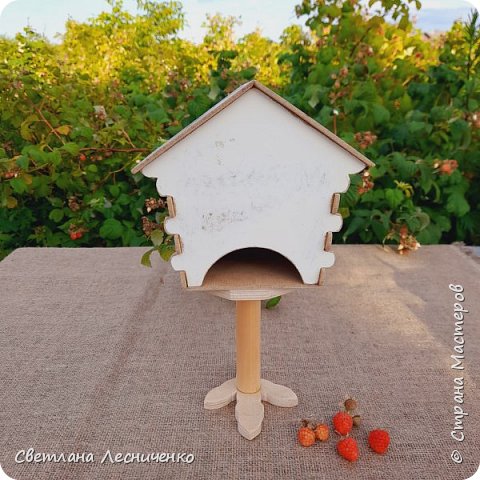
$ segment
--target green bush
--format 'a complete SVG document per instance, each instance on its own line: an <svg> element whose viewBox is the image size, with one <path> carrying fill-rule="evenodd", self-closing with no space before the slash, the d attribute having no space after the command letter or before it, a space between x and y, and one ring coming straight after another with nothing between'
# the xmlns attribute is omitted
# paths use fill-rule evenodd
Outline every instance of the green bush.
<svg viewBox="0 0 480 480"><path fill-rule="evenodd" d="M319 2L305 0L297 9L297 14L308 17L306 23L315 34L312 40L297 44L293 53L283 55L280 60L292 66L292 80L284 91L288 99L375 161L376 165L361 177L352 178L352 186L342 198L341 210L345 223L341 236L344 241L368 243L390 240L398 242L401 250L408 251L416 247L418 241L426 244L455 241L478 242L480 238L479 184L480 162L479 140L480 122L479 101L480 85L479 79L480 33L477 14L473 14L468 26L456 24L444 38L432 43L413 31L406 12L401 10L401 2L384 2L384 11L365 19L358 2L344 2L340 9L334 0ZM388 13L401 19L397 25L385 23L384 18Z"/></svg>
<svg viewBox="0 0 480 480"><path fill-rule="evenodd" d="M346 223L337 240L352 242L396 242L406 252L418 244L456 241L478 242L480 237L479 148L480 112L479 97L480 36L476 14L466 26L457 24L442 38L429 41L413 30L404 1L383 0L383 10L366 18L357 1L305 1L297 7L297 16L306 18L304 30L296 25L286 28L280 42L272 42L256 32L234 41L234 18L209 17L204 41L197 45L179 38L183 15L180 3L140 0L141 13L134 16L125 12L120 1L112 1L112 10L82 24L69 20L62 43L52 44L29 29L11 39L0 39L0 136L0 257L20 246L133 246L153 244L165 259L173 252L172 239L161 230L166 213L163 201L158 201L153 180L129 173L132 166L244 82L255 77L272 88L371 158L377 164L362 177L353 177L350 189L342 198L341 211ZM388 13L396 23L388 24L384 19Z"/></svg>

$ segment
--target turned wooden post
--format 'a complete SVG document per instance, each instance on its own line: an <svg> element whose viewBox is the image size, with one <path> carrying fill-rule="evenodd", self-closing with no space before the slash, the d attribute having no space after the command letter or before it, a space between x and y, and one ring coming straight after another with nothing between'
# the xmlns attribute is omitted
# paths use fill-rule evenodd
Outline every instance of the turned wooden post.
<svg viewBox="0 0 480 480"><path fill-rule="evenodd" d="M236 386L238 390L243 393L257 393L260 389L261 359L261 335L260 331L261 309L261 301L257 300L244 300L236 302Z"/></svg>

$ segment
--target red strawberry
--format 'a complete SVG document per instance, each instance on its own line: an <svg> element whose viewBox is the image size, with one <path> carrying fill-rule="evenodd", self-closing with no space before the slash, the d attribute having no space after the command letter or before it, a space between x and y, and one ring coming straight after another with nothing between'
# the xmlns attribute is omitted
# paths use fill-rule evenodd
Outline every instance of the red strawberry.
<svg viewBox="0 0 480 480"><path fill-rule="evenodd" d="M341 435L347 435L351 431L353 424L353 419L348 413L344 412L338 412L333 419L333 423L335 431Z"/></svg>
<svg viewBox="0 0 480 480"><path fill-rule="evenodd" d="M370 432L368 438L368 442L373 451L377 453L382 454L386 452L388 448L390 442L390 438L388 432L384 430L377 429Z"/></svg>
<svg viewBox="0 0 480 480"><path fill-rule="evenodd" d="M355 439L350 437L340 440L337 445L337 450L340 456L351 462L355 462L359 456L359 452L357 443Z"/></svg>
<svg viewBox="0 0 480 480"><path fill-rule="evenodd" d="M297 437L299 442L302 446L307 447L312 446L315 442L315 434L313 430L311 428L307 427L301 427L297 433Z"/></svg>
<svg viewBox="0 0 480 480"><path fill-rule="evenodd" d="M70 235L71 240L76 240L77 238L77 233L75 232L71 232Z"/></svg>

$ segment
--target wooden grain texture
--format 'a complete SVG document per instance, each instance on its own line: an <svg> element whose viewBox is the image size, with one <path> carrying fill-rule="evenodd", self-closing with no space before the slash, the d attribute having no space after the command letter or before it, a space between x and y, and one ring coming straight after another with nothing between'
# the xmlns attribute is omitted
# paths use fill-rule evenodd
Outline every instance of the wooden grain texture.
<svg viewBox="0 0 480 480"><path fill-rule="evenodd" d="M183 249L182 250L182 245L181 240L179 235L176 234L172 237L174 237L174 241L175 249L176 254L181 254Z"/></svg>
<svg viewBox="0 0 480 480"><path fill-rule="evenodd" d="M249 249L235 252L223 258L214 264L207 274L201 286L189 287L193 290L210 292L227 291L237 291L244 292L244 295L260 295L262 299L271 298L280 290L292 290L302 288L317 288L318 284L305 284L302 280L294 265L284 258L271 252L260 249ZM264 291L271 292L272 296L264 295Z"/></svg>
<svg viewBox="0 0 480 480"><path fill-rule="evenodd" d="M334 193L332 197L331 213L333 214L337 214L338 212L340 202L340 198L341 198L339 193Z"/></svg>
<svg viewBox="0 0 480 480"><path fill-rule="evenodd" d="M257 300L251 300L249 301L240 301L236 302L236 382L237 390L243 393L257 393L260 389L260 356L261 358L260 335L261 302Z"/></svg>
<svg viewBox="0 0 480 480"><path fill-rule="evenodd" d="M237 390L237 402L235 408L235 417L237 421L239 433L248 440L252 440L260 434L264 417L264 406L261 400L261 392L251 393L247 394Z"/></svg>
<svg viewBox="0 0 480 480"><path fill-rule="evenodd" d="M331 250L331 247L333 235L332 232L327 232L325 238L324 250L328 252Z"/></svg>
<svg viewBox="0 0 480 480"><path fill-rule="evenodd" d="M326 269L322 268L320 271L318 282L318 286L323 286L325 282L326 273Z"/></svg>
<svg viewBox="0 0 480 480"><path fill-rule="evenodd" d="M176 215L175 203L173 197L169 196L167 196L167 206L170 218L171 217L175 217Z"/></svg>
<svg viewBox="0 0 480 480"><path fill-rule="evenodd" d="M237 394L236 379L230 379L218 386L210 390L207 394L204 399L204 408L210 410L221 408L227 405L235 400Z"/></svg>
<svg viewBox="0 0 480 480"><path fill-rule="evenodd" d="M183 288L188 288L188 284L186 275L185 271L180 271L179 274L180 274L180 278L181 284Z"/></svg>
<svg viewBox="0 0 480 480"><path fill-rule="evenodd" d="M175 202L172 196L167 196L167 205L169 216L164 220L167 220L169 218L175 218L176 214ZM180 235L176 234L173 234L175 251L174 255L181 255L183 251L183 247ZM181 284L183 288L188 288L187 276L184 270L179 271ZM165 228L165 221L164 222L164 229L166 233L170 233Z"/></svg>
<svg viewBox="0 0 480 480"><path fill-rule="evenodd" d="M260 434L265 412L262 402L267 402L278 407L288 408L298 405L298 397L291 389L285 386L277 384L265 379L261 379L260 384L260 391L252 393L244 393L238 390L236 384L236 379L231 379L210 390L205 397L204 402L204 409L211 410L222 408L232 402L236 399L235 416L238 423L238 430L241 435L247 439L251 440Z"/></svg>

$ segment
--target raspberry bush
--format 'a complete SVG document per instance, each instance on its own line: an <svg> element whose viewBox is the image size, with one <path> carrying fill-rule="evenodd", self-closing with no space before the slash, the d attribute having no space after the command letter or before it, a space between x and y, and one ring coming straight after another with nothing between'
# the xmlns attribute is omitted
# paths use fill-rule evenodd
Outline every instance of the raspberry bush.
<svg viewBox="0 0 480 480"><path fill-rule="evenodd" d="M465 25L457 23L443 36L429 40L413 29L405 0L381 0L366 10L358 1L305 0L295 9L304 26L288 26L279 42L273 42L256 31L238 40L234 35L235 19L214 16L207 19L205 39L198 45L180 38L184 19L181 3L139 0L140 14L130 15L120 1L110 0L111 10L81 24L70 19L61 42L53 44L29 29L12 39L0 38L0 257L20 246L131 246L151 244L165 259L173 252L172 239L162 231L166 205L156 194L154 182L129 172L132 166L244 82L256 77L374 160L377 165L362 176L352 177L352 185L342 199L341 210L346 225L335 241L358 242L389 242L398 244L401 252L408 252L421 243L463 241L477 244L480 238L479 139L480 124L479 83L480 37L477 14Z"/></svg>

